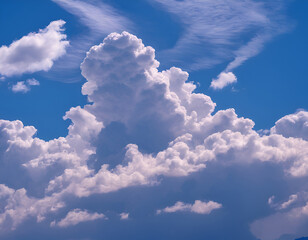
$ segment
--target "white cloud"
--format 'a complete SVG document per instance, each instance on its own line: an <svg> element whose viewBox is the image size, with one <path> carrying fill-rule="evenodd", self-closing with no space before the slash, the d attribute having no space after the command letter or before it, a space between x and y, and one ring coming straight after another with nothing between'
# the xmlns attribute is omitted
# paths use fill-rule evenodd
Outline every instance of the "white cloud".
<svg viewBox="0 0 308 240"><path fill-rule="evenodd" d="M237 79L235 75L231 72L224 72L220 73L217 79L213 79L211 83L211 87L214 89L221 89L230 84L238 82L237 81Z"/></svg>
<svg viewBox="0 0 308 240"><path fill-rule="evenodd" d="M280 205L280 209L285 209L287 208L292 204L298 199L298 196L295 194L294 194L290 196L288 200L289 201L284 202Z"/></svg>
<svg viewBox="0 0 308 240"><path fill-rule="evenodd" d="M159 210L157 210L157 214L165 213L184 212L184 211L196 213L201 214L210 214L213 210L221 208L222 206L221 204L211 201L207 202L203 202L199 200L197 200L193 203L195 204L186 204L182 202L178 201L175 205Z"/></svg>
<svg viewBox="0 0 308 240"><path fill-rule="evenodd" d="M61 20L50 22L50 24L44 29L42 29L37 33L31 33L14 42L8 46L4 46L0 47L0 74L7 76L19 75L26 73L31 73L39 71L48 71L52 67L55 60L65 54L67 45L70 43L66 40L66 35L62 33L64 31L63 26L65 22Z"/></svg>
<svg viewBox="0 0 308 240"><path fill-rule="evenodd" d="M12 84L12 88L11 88L14 93L22 92L20 93L26 93L30 91L32 86L39 86L40 84L41 83L37 80L33 78L31 79L29 79L25 81L20 81L13 85Z"/></svg>
<svg viewBox="0 0 308 240"><path fill-rule="evenodd" d="M29 79L26 81L28 85L33 86L39 86L40 84L41 83L37 80L33 78Z"/></svg>
<svg viewBox="0 0 308 240"><path fill-rule="evenodd" d="M93 31L97 33L101 33L105 34L109 33L113 31L123 31L125 27L131 24L129 20L127 19L113 8L111 6L100 1L95 1L71 0L51 0L56 3L62 7L69 12L79 17L82 23Z"/></svg>
<svg viewBox="0 0 308 240"><path fill-rule="evenodd" d="M120 219L123 220L127 220L129 217L129 213L126 213L124 212L120 214Z"/></svg>
<svg viewBox="0 0 308 240"><path fill-rule="evenodd" d="M80 32L77 36L72 35L70 39L70 48L67 49L67 54L55 64L53 70L55 71L50 74L52 80L56 78L62 81L76 81L76 79L80 80L80 76L72 76L68 73L73 71L71 69L77 69L79 74L80 64L89 48L112 32L120 32L124 30L128 30L133 28L132 22L121 12L109 5L99 0L88 1L82 0L51 0L64 9L78 18L81 24L87 27L87 29Z"/></svg>
<svg viewBox="0 0 308 240"><path fill-rule="evenodd" d="M284 202L280 203L276 203L274 202L275 198L275 196L271 196L268 200L268 203L270 206L279 210L282 210L287 208L291 205L295 203L298 199L298 195L297 194L293 194L291 195L290 195L288 200Z"/></svg>
<svg viewBox="0 0 308 240"><path fill-rule="evenodd" d="M210 0L206 1L192 0L185 0L181 1L173 0L150 0L160 4L169 12L177 16L175 18L183 24L184 31L173 49L167 50L163 56L170 59L174 62L178 62L181 60L185 63L189 59L191 69L195 69L208 68L227 61L231 61L222 73L230 72L250 58L256 55L262 50L265 43L269 41L275 36L288 30L289 26L282 13L285 3L280 1L275 4L265 1L257 1L249 0L245 1L237 0Z"/></svg>
<svg viewBox="0 0 308 240"><path fill-rule="evenodd" d="M252 233L259 239L264 240L287 239L296 239L300 237L304 236L308 234L307 228L308 220L308 194L306 191L302 191L295 194L290 195L287 201L283 201L280 203L274 203L274 198L276 197L271 197L272 200L270 204L271 207L275 208L276 212L266 217L257 220L253 222L250 226Z"/></svg>
<svg viewBox="0 0 308 240"><path fill-rule="evenodd" d="M7 230L9 229L14 230L21 223L30 217L36 217L38 223L45 220L45 215L48 213L57 211L59 209L64 207L64 203L55 197L47 197L40 199L28 197L24 188L16 190L10 188L0 183L0 199L2 203L5 203L5 207L0 216L0 230Z"/></svg>
<svg viewBox="0 0 308 240"><path fill-rule="evenodd" d="M262 49L264 44L274 36L285 31L288 28L281 11L284 5L281 1L274 5L265 1L250 1L229 0L231 1L217 0L202 1L196 0L185 0L181 1L171 0L151 0L160 4L169 12L176 15L178 20L183 23L184 32L173 49L166 52L166 57L168 53L178 61L181 57L190 58L192 63L191 67L195 69L212 66L230 59L234 58L225 71L227 72L231 71L248 59L259 53ZM245 36L245 41L240 37Z"/></svg>
<svg viewBox="0 0 308 240"><path fill-rule="evenodd" d="M222 110L213 114L215 106L210 97L200 93L194 93L195 85L188 81L188 74L177 67L162 72L158 71L159 62L155 60L155 52L153 48L144 46L141 40L125 31L121 34L111 33L102 44L91 48L81 66L82 73L86 80L81 92L92 102L84 107L71 108L63 118L72 120L67 136L47 141L35 137L36 129L30 126L23 126L22 122L0 120L0 176L8 167L17 173L22 172L27 184L19 180L22 191L10 189L12 179L8 177L3 184L2 196L6 199L16 192L22 192L22 197L28 201L2 201L0 219L12 218L14 228L31 216L41 221L51 212L62 208L67 199L77 197L88 197L94 194L104 194L133 186L157 184L161 176L182 177L205 168L209 163L226 167L236 164L246 165L268 163L282 170L286 177L285 181L308 176L308 142L299 137L287 138L282 135L272 132L268 135L260 136L253 128L254 124L252 120L238 117L233 109ZM113 166L106 163L105 158L100 151L102 143L115 144L105 131L115 122L122 125L123 129L117 129L123 141L123 146L118 147L115 154L121 161ZM197 201L193 204L179 203L168 208L170 212L175 209L184 209L198 213L208 213L211 208L220 207L216 203ZM43 189L39 198L32 197L25 187ZM89 162L94 159L99 165L98 169L92 168ZM78 210L67 215L73 219L82 211ZM12 223L3 220L0 225L12 228ZM116 154L125 152L123 159ZM29 205L38 206L29 210ZM56 226L61 220L53 222Z"/></svg>
<svg viewBox="0 0 308 240"><path fill-rule="evenodd" d="M301 138L307 141L308 141L308 112L304 111L299 111L299 112L285 116L277 121L271 131L272 134L280 134L284 136L285 137L290 137Z"/></svg>
<svg viewBox="0 0 308 240"><path fill-rule="evenodd" d="M271 196L268 200L268 204L271 206L275 205L274 204L275 196Z"/></svg>
<svg viewBox="0 0 308 240"><path fill-rule="evenodd" d="M283 212L279 212L272 215L263 219L258 220L252 223L250 227L252 232L258 239L265 240L276 240L285 235L290 236L286 239L295 239L293 238L304 236L308 234L307 226L308 222L308 202L303 205L304 206L293 208L289 211Z"/></svg>
<svg viewBox="0 0 308 240"><path fill-rule="evenodd" d="M96 213L89 213L88 211L79 209L74 209L67 214L65 218L62 219L58 222L53 221L51 224L51 226L57 226L63 228L69 227L70 226L74 226L80 223L85 222L92 221L100 219L106 219L106 218L104 214Z"/></svg>
<svg viewBox="0 0 308 240"><path fill-rule="evenodd" d="M24 81L20 81L18 82L12 86L12 91L16 93L20 92L25 93L29 91L30 91L30 87L24 83L26 82Z"/></svg>

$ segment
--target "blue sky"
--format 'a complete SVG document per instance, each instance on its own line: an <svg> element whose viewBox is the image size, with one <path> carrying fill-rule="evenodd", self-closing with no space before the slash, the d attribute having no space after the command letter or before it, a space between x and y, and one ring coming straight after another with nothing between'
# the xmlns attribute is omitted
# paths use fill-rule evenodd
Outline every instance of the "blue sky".
<svg viewBox="0 0 308 240"><path fill-rule="evenodd" d="M0 1L0 102L0 209L0 233L4 239L90 239L251 239L272 240L293 239L308 236L308 151L307 45L308 39L308 2L303 0L286 1L190 0L138 0L134 1L114 0L35 0Z"/></svg>

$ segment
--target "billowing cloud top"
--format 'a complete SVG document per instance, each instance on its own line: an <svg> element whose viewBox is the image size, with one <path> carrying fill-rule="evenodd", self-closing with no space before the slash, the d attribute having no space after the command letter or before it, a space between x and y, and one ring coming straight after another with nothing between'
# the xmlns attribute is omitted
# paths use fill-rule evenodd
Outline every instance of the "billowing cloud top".
<svg viewBox="0 0 308 240"><path fill-rule="evenodd" d="M82 93L86 95L91 103L83 107L71 108L63 118L72 120L68 135L47 142L35 137L36 128L29 126L23 126L22 122L0 120L0 151L2 183L0 187L1 210L0 217L0 225L2 229L14 229L28 218L35 217L38 222L52 222L54 226L70 226L87 220L102 219L104 215L89 212L75 207L70 209L70 200L78 198L88 198L96 194L105 194L133 186L158 184L163 177L184 177L201 170L211 164L227 167L231 165L270 164L277 167L287 179L304 178L308 175L308 142L298 132L295 126L307 124L307 118L291 115L278 121L269 136L260 136L253 128L254 124L252 120L237 116L234 109L221 110L213 114L215 105L209 96L199 93L194 93L195 85L188 81L188 74L177 67L161 72L157 69L159 65L153 48L144 46L141 40L125 31L121 34L112 33L100 44L91 48L81 66L82 73L87 81L82 88ZM180 207L196 213L207 213L216 208L225 207L224 202L217 203L214 199L208 202L195 201L194 205L181 203ZM9 175L7 169L13 169L17 173L22 173L23 181L15 182ZM59 221L57 215L60 209L68 209L68 214ZM263 225L257 223L252 229L257 236ZM280 124L291 118L294 124ZM282 133L288 131L288 136Z"/></svg>

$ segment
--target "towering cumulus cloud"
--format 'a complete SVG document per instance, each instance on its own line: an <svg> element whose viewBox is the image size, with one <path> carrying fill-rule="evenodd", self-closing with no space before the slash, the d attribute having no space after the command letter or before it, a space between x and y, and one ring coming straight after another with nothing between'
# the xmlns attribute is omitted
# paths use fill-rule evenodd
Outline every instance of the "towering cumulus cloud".
<svg viewBox="0 0 308 240"><path fill-rule="evenodd" d="M111 193L127 187L163 183L164 177L184 177L212 165L220 166L223 170L233 166L260 164L270 164L276 167L288 181L300 178L305 179L308 174L308 143L295 126L307 126L306 111L280 119L269 136L260 136L253 128L254 124L252 120L237 116L234 109L221 110L213 114L215 106L210 97L200 93L194 93L195 85L188 81L188 74L177 67L162 72L158 71L159 62L155 58L154 48L144 46L141 40L125 31L121 34L112 33L99 45L92 47L81 65L82 74L87 80L82 89L82 93L88 96L89 104L83 107L70 108L63 119L71 119L68 136L46 142L35 137L36 128L24 125L19 121L0 121L0 174L0 196L1 202L0 225L3 230L14 229L20 224L30 218L36 218L37 222L60 226L67 226L96 219L104 219L105 215L96 213L92 214L82 207L70 205L73 199L87 199L94 195ZM225 207L223 198L218 204L214 199L207 203L199 201L183 206L191 212L209 213L213 209L223 207L220 211L226 211L230 205ZM262 230L263 224L255 224L252 231L256 234ZM307 203L303 199L302 206L293 211L301 211ZM58 215L60 209L67 212L65 217ZM300 185L297 190L305 192L305 185ZM308 219L304 213L298 221ZM290 118L294 124L287 124ZM284 213L283 217L290 216ZM284 134L288 129L288 135ZM18 176L18 182L14 176Z"/></svg>

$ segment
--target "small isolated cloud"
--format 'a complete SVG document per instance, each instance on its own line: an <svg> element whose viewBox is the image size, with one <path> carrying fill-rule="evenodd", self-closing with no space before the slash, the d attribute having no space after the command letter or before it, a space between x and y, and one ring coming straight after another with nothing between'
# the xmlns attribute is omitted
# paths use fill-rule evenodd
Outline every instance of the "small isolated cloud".
<svg viewBox="0 0 308 240"><path fill-rule="evenodd" d="M124 212L120 214L120 219L123 220L127 220L129 217L129 213L126 213Z"/></svg>
<svg viewBox="0 0 308 240"><path fill-rule="evenodd" d="M268 200L268 205L273 206L274 204L275 196L271 196Z"/></svg>
<svg viewBox="0 0 308 240"><path fill-rule="evenodd" d="M224 88L226 86L230 84L238 82L237 81L237 77L231 72L223 72L219 74L217 79L213 79L211 83L211 88L215 89L215 90Z"/></svg>
<svg viewBox="0 0 308 240"><path fill-rule="evenodd" d="M64 218L58 222L54 221L50 224L52 227L57 226L63 228L69 227L70 226L74 226L78 224L83 222L92 221L100 219L106 219L105 215L104 214L96 213L89 213L88 211L79 209L74 209L67 214L65 218Z"/></svg>
<svg viewBox="0 0 308 240"><path fill-rule="evenodd" d="M29 79L25 81L20 81L13 85L12 88L11 88L14 93L26 93L30 91L31 90L31 86L39 86L40 84L41 83L37 80L33 78L31 79Z"/></svg>
<svg viewBox="0 0 308 240"><path fill-rule="evenodd" d="M30 87L26 85L25 81L20 81L18 82L12 86L12 91L15 93L25 93L29 91L30 91Z"/></svg>
<svg viewBox="0 0 308 240"><path fill-rule="evenodd" d="M4 46L0 47L0 74L6 76L20 75L26 73L31 73L39 71L48 71L53 65L54 61L66 53L66 47L70 44L66 39L66 35L62 33L64 31L63 26L66 23L62 20L58 20L50 23L45 29L41 29L38 33L30 33L20 39L15 41L8 46Z"/></svg>
<svg viewBox="0 0 308 240"><path fill-rule="evenodd" d="M213 210L218 209L222 207L222 205L216 202L211 201L207 202L203 202L199 200L197 200L193 203L195 204L187 204L180 201L176 202L176 204L172 206L159 210L157 210L157 214L165 213L184 212L184 211L189 212L200 214L210 214Z"/></svg>
<svg viewBox="0 0 308 240"><path fill-rule="evenodd" d="M33 78L31 79L29 79L26 81L29 86L39 86L40 84L41 83L37 80Z"/></svg>

